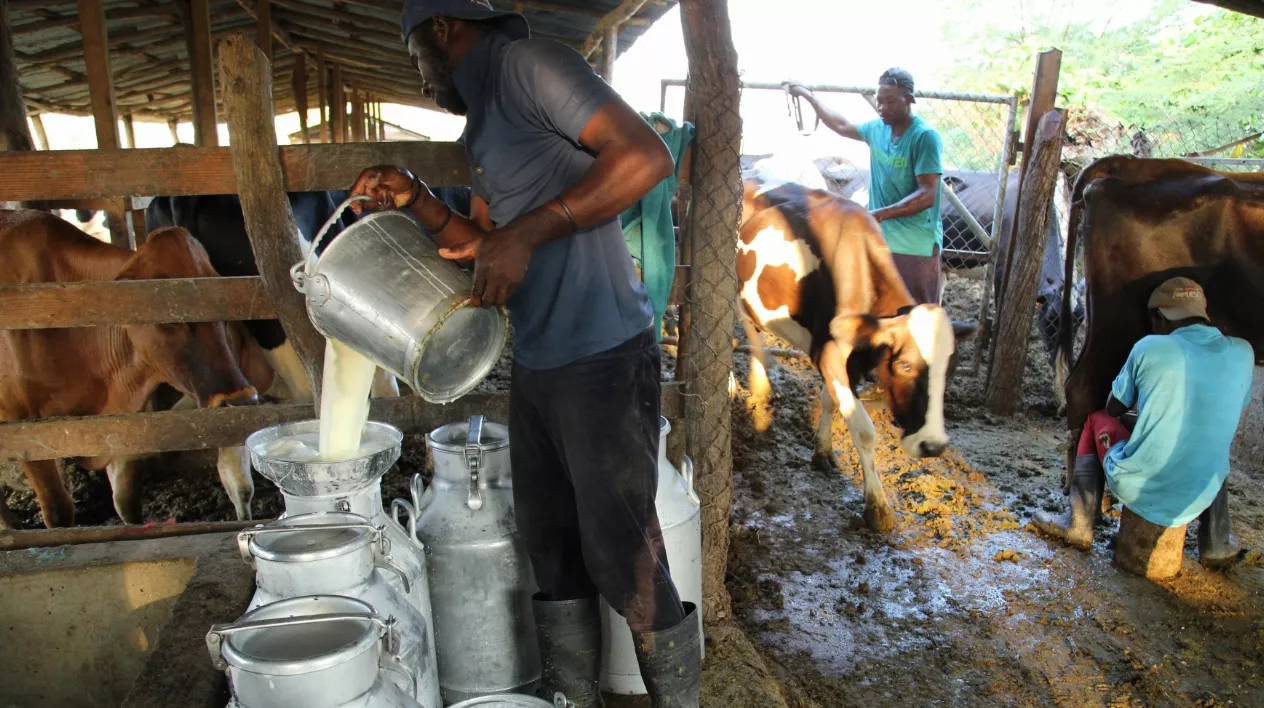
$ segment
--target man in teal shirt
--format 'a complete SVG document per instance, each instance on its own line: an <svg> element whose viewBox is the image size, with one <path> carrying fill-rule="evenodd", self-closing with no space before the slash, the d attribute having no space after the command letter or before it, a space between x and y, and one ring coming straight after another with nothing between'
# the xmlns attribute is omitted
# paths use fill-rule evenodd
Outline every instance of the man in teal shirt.
<svg viewBox="0 0 1264 708"><path fill-rule="evenodd" d="M937 132L919 117L913 115L914 85L912 76L903 69L891 68L880 77L876 98L879 119L859 125L853 124L823 104L805 87L793 83L789 88L791 94L809 101L825 125L841 136L865 142L870 149L869 211L881 226L896 265L912 296L918 303L939 304L943 234L940 212L942 161L942 141Z"/></svg>
<svg viewBox="0 0 1264 708"><path fill-rule="evenodd" d="M1037 530L1084 549L1092 543L1094 523L1100 511L1103 481L1126 508L1154 525L1178 528L1199 517L1200 561L1212 567L1231 563L1236 555L1229 539L1227 499L1224 483L1229 471L1229 452L1242 412L1250 401L1255 356L1249 342L1226 336L1209 324L1204 292L1196 282L1186 278L1171 278L1155 290L1149 301L1152 334L1136 343L1115 382L1105 410L1090 415L1081 438L1072 475L1070 514L1058 517L1039 511L1032 521ZM1137 411L1136 425L1131 433L1118 418L1130 409Z"/></svg>

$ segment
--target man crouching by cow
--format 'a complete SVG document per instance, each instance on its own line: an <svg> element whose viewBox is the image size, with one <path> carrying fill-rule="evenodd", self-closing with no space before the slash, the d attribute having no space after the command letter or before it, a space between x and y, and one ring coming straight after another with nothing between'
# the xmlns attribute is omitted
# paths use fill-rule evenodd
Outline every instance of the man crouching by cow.
<svg viewBox="0 0 1264 708"><path fill-rule="evenodd" d="M1191 279L1179 277L1167 280L1153 292L1147 304L1152 334L1136 343L1113 385L1104 410L1090 414L1082 430L1071 477L1070 510L1060 517L1037 511L1032 523L1037 530L1082 550L1091 546L1105 483L1126 508L1154 525L1177 528L1201 517L1199 536L1200 560L1210 568L1231 564L1237 555L1230 542L1227 497L1224 486L1229 470L1230 448L1242 414L1250 401L1255 357L1251 345L1244 340L1226 336L1210 324L1204 290ZM1119 419L1132 408L1138 416L1132 432Z"/></svg>
<svg viewBox="0 0 1264 708"><path fill-rule="evenodd" d="M864 518L871 529L885 532L894 528L894 515L874 466L875 428L855 391L864 376L875 374L898 426L903 430L902 448L914 458L940 456L948 445L943 413L946 380L955 364L955 342L972 334L976 326L953 324L940 306L916 303L901 277L877 222L864 208L834 194L792 183L767 184L757 179L744 180L742 220L737 247L738 289L753 354L750 377L750 399L758 412L766 406L769 392L765 355L756 328L772 333L808 353L823 378L822 412L816 435L814 465L833 469L832 422L835 408L843 415L860 458L864 481ZM770 421L756 412L756 429L765 430Z"/></svg>
<svg viewBox="0 0 1264 708"><path fill-rule="evenodd" d="M166 383L205 408L256 403L258 391L271 385L272 372L257 345L237 325L211 322L0 331L0 422L52 417L131 413L142 411L160 385ZM154 230L136 252L96 240L62 219L40 210L0 211L0 283L8 284L216 277L203 247L182 227ZM61 480L56 460L23 461L22 466L47 527L74 525L75 505ZM91 470L108 469L116 510L126 523L140 522L140 506L133 477L137 468L131 459L91 458L77 461ZM254 490L250 476L224 478L225 468L221 467L221 480L239 511L248 508Z"/></svg>

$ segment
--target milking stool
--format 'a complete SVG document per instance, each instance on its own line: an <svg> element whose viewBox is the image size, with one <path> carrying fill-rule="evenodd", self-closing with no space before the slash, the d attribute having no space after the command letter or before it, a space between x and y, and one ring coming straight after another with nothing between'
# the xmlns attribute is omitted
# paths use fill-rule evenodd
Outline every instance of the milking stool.
<svg viewBox="0 0 1264 708"><path fill-rule="evenodd" d="M1172 527L1165 527L1149 522L1124 506L1121 516L1119 528L1115 543L1114 560L1119 567L1129 572L1154 580L1171 578L1179 573L1182 564L1184 543L1188 524Z"/></svg>

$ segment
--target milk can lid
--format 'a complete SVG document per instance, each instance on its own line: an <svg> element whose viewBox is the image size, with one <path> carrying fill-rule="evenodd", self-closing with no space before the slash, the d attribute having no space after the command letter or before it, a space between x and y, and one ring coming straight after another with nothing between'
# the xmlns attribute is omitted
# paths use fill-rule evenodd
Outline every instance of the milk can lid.
<svg viewBox="0 0 1264 708"><path fill-rule="evenodd" d="M265 531L308 526L323 527L284 532L261 533L250 540L251 555L260 559L279 562L307 562L332 558L347 554L368 546L373 541L373 530L368 520L359 515L337 512L318 512L285 517L265 526ZM332 526L340 526L344 528L327 528Z"/></svg>
<svg viewBox="0 0 1264 708"><path fill-rule="evenodd" d="M468 420L442 426L432 431L427 437L427 443L434 450L446 452L464 452L471 428ZM478 446L483 451L501 450L509 446L509 433L506 425L492 422L484 422L481 428L481 434L478 439Z"/></svg>
<svg viewBox="0 0 1264 708"><path fill-rule="evenodd" d="M348 618L311 623L300 623L239 632L226 637L222 651L223 658L229 665L248 672L273 675L299 675L327 669L340 665L375 647L379 638L378 627L365 619ZM372 616L372 608L364 602L348 597L324 595L294 598L265 605L241 617L239 623L267 620L300 619L305 616L350 613Z"/></svg>

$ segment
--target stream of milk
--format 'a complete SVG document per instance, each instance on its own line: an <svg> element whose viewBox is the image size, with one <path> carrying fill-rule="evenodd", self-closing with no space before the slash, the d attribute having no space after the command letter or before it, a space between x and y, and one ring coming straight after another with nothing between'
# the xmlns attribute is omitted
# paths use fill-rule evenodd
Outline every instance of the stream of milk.
<svg viewBox="0 0 1264 708"><path fill-rule="evenodd" d="M370 392L377 365L343 342L327 337L322 384L319 441L320 458L329 462L351 458L359 451L361 435L368 418Z"/></svg>

